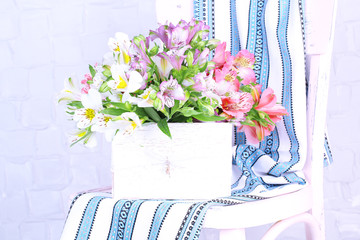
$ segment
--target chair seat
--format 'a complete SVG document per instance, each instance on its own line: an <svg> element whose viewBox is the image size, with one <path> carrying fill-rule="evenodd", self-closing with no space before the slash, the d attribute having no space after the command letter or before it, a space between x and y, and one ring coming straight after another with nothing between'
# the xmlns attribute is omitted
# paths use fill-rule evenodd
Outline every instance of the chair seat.
<svg viewBox="0 0 360 240"><path fill-rule="evenodd" d="M303 188L295 192L290 193L262 200L255 201L237 205L229 206L216 206L209 209L203 223L203 228L222 229L239 229L262 225L276 222L283 219L306 212L312 208L312 190L310 185L308 185Z"/></svg>

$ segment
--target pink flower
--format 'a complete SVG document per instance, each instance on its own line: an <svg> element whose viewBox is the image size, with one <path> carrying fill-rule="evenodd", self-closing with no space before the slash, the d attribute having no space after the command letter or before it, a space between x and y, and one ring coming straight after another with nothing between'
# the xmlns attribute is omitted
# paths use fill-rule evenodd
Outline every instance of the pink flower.
<svg viewBox="0 0 360 240"><path fill-rule="evenodd" d="M221 68L216 68L215 71L214 78L217 85L216 91L221 95L225 95L228 92L238 92L240 87L240 83L238 79L237 78L237 71L232 68L231 66L225 65Z"/></svg>
<svg viewBox="0 0 360 240"><path fill-rule="evenodd" d="M241 93L236 92L234 97L233 98L229 97L222 98L222 108L224 112L228 115L232 116L237 119L240 120L244 119L244 114L250 111L254 103L253 99L250 93L243 92Z"/></svg>
<svg viewBox="0 0 360 240"><path fill-rule="evenodd" d="M212 60L214 63L215 61L216 66L219 67L223 66L225 63L231 65L232 59L233 59L229 51L226 51L226 42L223 42L216 47L214 57Z"/></svg>
<svg viewBox="0 0 360 240"><path fill-rule="evenodd" d="M184 91L180 85L178 84L177 80L172 78L172 75L169 81L163 81L160 85L160 92L157 93L157 97L161 100L162 104L162 108L164 108L164 104L165 105L170 108L174 106L175 103L174 100L185 100L185 95Z"/></svg>
<svg viewBox="0 0 360 240"><path fill-rule="evenodd" d="M240 51L239 51L235 57L234 61L234 65L237 67L253 68L252 67L255 62L254 54L250 53L248 50L244 49Z"/></svg>
<svg viewBox="0 0 360 240"><path fill-rule="evenodd" d="M261 95L260 101L259 101L257 106L255 108L256 110L264 112L269 115L270 119L275 123L281 120L281 116L286 115L288 114L286 110L282 105L278 104L277 103L277 99L275 94L274 93L273 89L269 88L267 88Z"/></svg>
<svg viewBox="0 0 360 240"><path fill-rule="evenodd" d="M252 69L255 62L254 54L250 53L248 50L244 49L240 51L239 51L237 55L235 57L233 61L233 65L238 69L239 75L242 80L241 84L247 85L251 83L255 83L256 81L255 73L254 73L253 69Z"/></svg>
<svg viewBox="0 0 360 240"><path fill-rule="evenodd" d="M260 124L255 120L253 120L253 124L254 122L255 126L242 125L239 129L240 131L244 131L248 142L252 144L257 144L261 141L267 136L270 135L271 131L273 131L275 126L271 125L268 125L268 127L265 127Z"/></svg>
<svg viewBox="0 0 360 240"><path fill-rule="evenodd" d="M86 78L81 81L82 86L83 85L84 85L81 90L81 93L86 94L88 94L89 89L90 91L90 86L88 82L89 81L93 80L92 79L92 76L90 74L86 74L83 76Z"/></svg>
<svg viewBox="0 0 360 240"><path fill-rule="evenodd" d="M252 68L249 68L241 67L239 68L238 69L238 74L241 79L242 79L241 84L246 85L251 84L249 83L254 83L256 82L256 78L255 73Z"/></svg>

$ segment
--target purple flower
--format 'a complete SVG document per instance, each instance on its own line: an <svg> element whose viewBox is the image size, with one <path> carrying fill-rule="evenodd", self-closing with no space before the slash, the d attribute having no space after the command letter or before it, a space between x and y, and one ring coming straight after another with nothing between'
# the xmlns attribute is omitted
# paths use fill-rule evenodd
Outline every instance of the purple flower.
<svg viewBox="0 0 360 240"><path fill-rule="evenodd" d="M175 51L177 50L167 52L163 52L157 55L160 57L165 59L169 62L170 62L173 67L178 70L180 70L183 62L186 57L184 54L186 53L184 52L190 48L190 46L188 46L181 48L182 49Z"/></svg>
<svg viewBox="0 0 360 240"><path fill-rule="evenodd" d="M177 80L171 77L168 81L163 81L160 85L160 92L157 93L157 97L161 100L162 104L162 108L164 108L164 104L165 105L170 108L174 106L175 102L174 100L185 100L185 95L184 91L180 85L178 84Z"/></svg>
<svg viewBox="0 0 360 240"><path fill-rule="evenodd" d="M211 51L207 48L205 48L201 53L197 48L195 51L193 64L197 64L201 65L205 63L208 59L208 56L210 52Z"/></svg>
<svg viewBox="0 0 360 240"><path fill-rule="evenodd" d="M178 49L188 45L191 41L197 32L205 30L209 30L209 26L204 23L200 21L194 20L190 21L189 23L183 20L182 20L176 25L171 24L167 25L161 25L157 30L151 31L151 40L160 39L168 49ZM204 39L208 36L208 32L203 32L200 38Z"/></svg>

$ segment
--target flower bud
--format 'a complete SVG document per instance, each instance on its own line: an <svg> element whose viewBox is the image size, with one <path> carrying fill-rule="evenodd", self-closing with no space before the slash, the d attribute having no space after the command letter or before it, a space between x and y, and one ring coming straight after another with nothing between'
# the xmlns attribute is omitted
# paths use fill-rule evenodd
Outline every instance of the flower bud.
<svg viewBox="0 0 360 240"><path fill-rule="evenodd" d="M160 111L161 110L163 105L161 100L158 98L157 97L154 101L153 105L156 110Z"/></svg>

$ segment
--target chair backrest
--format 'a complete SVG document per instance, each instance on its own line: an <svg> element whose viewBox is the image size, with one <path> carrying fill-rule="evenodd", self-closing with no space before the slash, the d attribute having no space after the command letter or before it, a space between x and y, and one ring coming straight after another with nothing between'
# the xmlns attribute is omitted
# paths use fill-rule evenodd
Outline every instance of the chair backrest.
<svg viewBox="0 0 360 240"><path fill-rule="evenodd" d="M337 0L312 0L306 1L305 8L306 49L306 69L308 84L307 111L308 123L308 152L307 161L304 170L308 183L309 181L314 192L313 199L313 210L312 214L316 217L319 222L323 222L323 208L318 206L323 206L323 173L324 141L326 118L326 113L331 62L334 34L335 19Z"/></svg>

